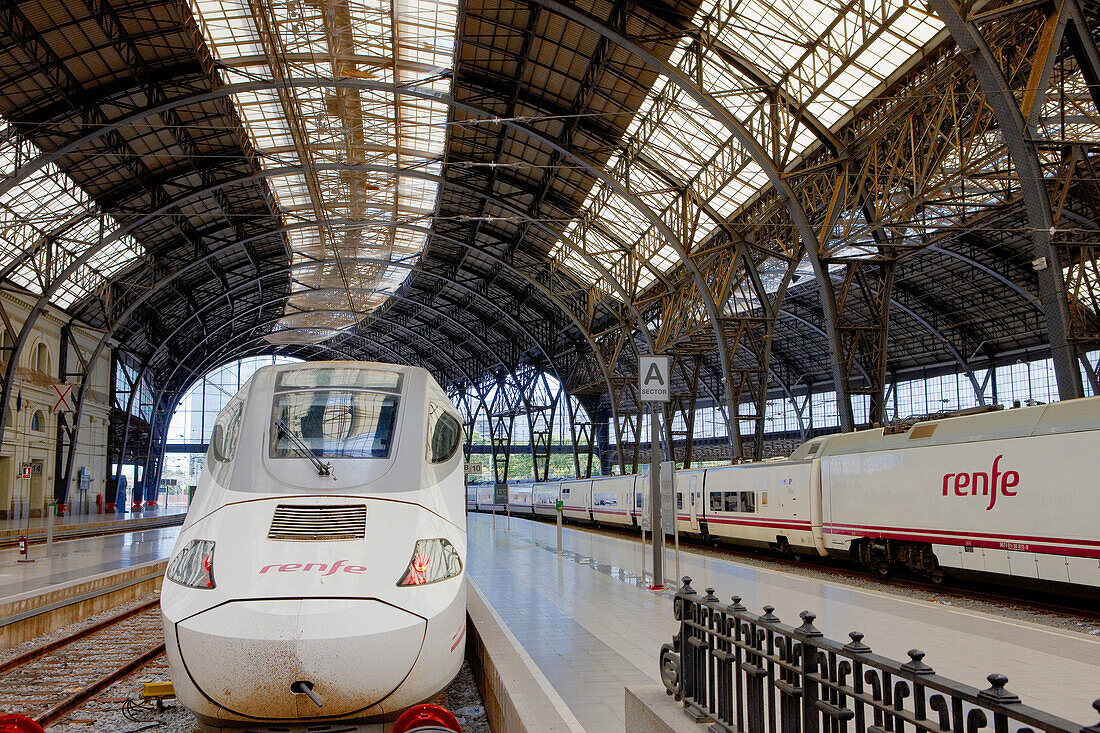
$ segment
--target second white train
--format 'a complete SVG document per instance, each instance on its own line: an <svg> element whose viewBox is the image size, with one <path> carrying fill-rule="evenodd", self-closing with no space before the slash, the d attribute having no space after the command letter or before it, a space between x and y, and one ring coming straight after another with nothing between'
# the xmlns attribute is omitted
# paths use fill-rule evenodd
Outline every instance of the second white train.
<svg viewBox="0 0 1100 733"><path fill-rule="evenodd" d="M954 574L985 574L1000 580L1037 581L1063 591L1100 596L1100 534L1095 519L1100 513L1100 396L1051 404L919 423L904 432L887 435L883 428L818 437L800 446L788 459L675 472L675 512L680 532L734 544L765 545L788 552L852 558L883 573L901 565L935 580ZM556 501L561 501L566 520L638 527L648 512L648 478L632 475L597 479L510 485L508 506L496 505L498 511L554 517ZM491 485L468 488L468 507L475 510L494 510ZM671 490L662 505L666 517L673 515Z"/></svg>

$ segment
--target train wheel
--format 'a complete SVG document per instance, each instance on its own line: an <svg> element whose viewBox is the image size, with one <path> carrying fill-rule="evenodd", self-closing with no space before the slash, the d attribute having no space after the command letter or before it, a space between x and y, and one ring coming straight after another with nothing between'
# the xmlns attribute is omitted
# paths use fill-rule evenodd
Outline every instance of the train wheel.
<svg viewBox="0 0 1100 733"><path fill-rule="evenodd" d="M461 733L461 728L455 716L444 708L433 704L422 704L406 710L395 722L392 729L392 733Z"/></svg>
<svg viewBox="0 0 1100 733"><path fill-rule="evenodd" d="M875 566L875 571L879 576L884 578L889 576L891 571L890 565L887 563L880 563Z"/></svg>

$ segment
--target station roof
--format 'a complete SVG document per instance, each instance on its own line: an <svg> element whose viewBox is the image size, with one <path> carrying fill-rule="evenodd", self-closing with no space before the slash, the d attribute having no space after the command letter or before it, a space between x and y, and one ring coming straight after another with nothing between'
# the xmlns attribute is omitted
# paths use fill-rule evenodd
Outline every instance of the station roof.
<svg viewBox="0 0 1100 733"><path fill-rule="evenodd" d="M778 389L830 379L820 290L791 211L801 209L822 241L820 257L839 291L851 294L842 316L853 328L874 318L874 284L860 279L879 262L893 261L888 369L898 375L926 367L977 368L983 358L1047 344L1024 202L990 107L939 18L923 4L896 2L605 0L17 0L0 7L0 272L7 283L102 329L147 366L158 384L175 390L221 362L254 353L378 359L423 365L456 389L526 366L550 370L594 407L633 375L636 354L653 348L702 364L700 400L722 393L715 323L730 343L729 368L751 370L755 352L738 336L783 294L771 341L772 380ZM1057 56L1058 89L1039 102L1034 130L1055 141L1040 157L1076 253L1096 251L1096 175L1087 175L1100 131L1086 84L1071 55ZM990 14L983 28L997 48L1009 48L1043 22L1042 7ZM1074 313L1094 330L1099 293L1088 273L1092 295ZM1013 89L1025 86L1029 56L1008 61ZM689 370L681 370L677 390L691 391Z"/></svg>

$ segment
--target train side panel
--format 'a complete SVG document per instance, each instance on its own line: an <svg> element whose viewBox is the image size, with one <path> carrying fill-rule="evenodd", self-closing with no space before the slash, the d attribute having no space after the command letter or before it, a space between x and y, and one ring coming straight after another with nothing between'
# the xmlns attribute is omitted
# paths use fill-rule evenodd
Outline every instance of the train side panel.
<svg viewBox="0 0 1100 733"><path fill-rule="evenodd" d="M533 511L536 516L553 517L556 515L556 503L560 497L560 482L541 482L534 484L533 490Z"/></svg>
<svg viewBox="0 0 1100 733"><path fill-rule="evenodd" d="M851 553L871 565L879 558L883 563L896 562L899 548L912 556L929 548L942 568L992 573L1014 577L1100 586L1100 541L1096 537L1097 498L1094 489L1100 470L1100 430L1084 431L877 451L821 457L825 541L830 552Z"/></svg>
<svg viewBox="0 0 1100 733"><path fill-rule="evenodd" d="M799 551L817 551L813 533L811 492L813 461L785 461L740 465L707 469L704 487L703 519L709 534L733 543L764 545Z"/></svg>
<svg viewBox="0 0 1100 733"><path fill-rule="evenodd" d="M591 510L594 521L605 524L614 524L626 526L631 526L632 522L631 509L633 499L635 478L631 475L594 479L591 483Z"/></svg>
<svg viewBox="0 0 1100 733"><path fill-rule="evenodd" d="M589 508L591 504L592 480L581 480L579 481L562 481L561 486L561 499L563 503L563 518L579 521L591 521L592 517Z"/></svg>
<svg viewBox="0 0 1100 733"><path fill-rule="evenodd" d="M510 482L508 489L509 501L508 510L510 514L517 516L533 516L533 484L529 483L520 483Z"/></svg>

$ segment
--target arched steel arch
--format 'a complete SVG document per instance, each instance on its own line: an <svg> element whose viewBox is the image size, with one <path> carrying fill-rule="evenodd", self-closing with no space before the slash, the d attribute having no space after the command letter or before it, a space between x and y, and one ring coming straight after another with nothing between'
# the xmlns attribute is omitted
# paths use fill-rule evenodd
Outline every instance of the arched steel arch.
<svg viewBox="0 0 1100 733"><path fill-rule="evenodd" d="M969 64L987 102L995 115L1009 155L1017 170L1016 178L1024 201L1034 257L1046 259L1048 265L1037 270L1042 309L1046 320L1060 399L1081 398L1084 394L1078 362L1080 357L1076 345L1068 339L1070 319L1060 253L1054 243L1054 215L1045 184L1032 130L986 39L973 20L968 20L956 0L929 0L929 5L943 21L964 58ZM1029 94L1043 93L1049 80L1049 73L1038 79L1043 89L1028 89ZM1083 43L1095 46L1090 34L1081 33ZM1044 52L1051 62L1059 49L1053 48Z"/></svg>
<svg viewBox="0 0 1100 733"><path fill-rule="evenodd" d="M729 384L728 352L717 309L699 272L675 233L642 201L611 176L599 165L571 150L560 145L536 130L509 120L499 122L553 149L572 160L609 186L632 205L658 230L680 258L696 283L714 331L724 375ZM48 154L43 154L19 170L13 178L20 179L48 163L111 130L168 109L235 93L273 88L275 82L245 82L234 85L227 85L212 92L179 99L134 113L67 144ZM444 95L403 87L356 79L329 80L325 79L289 80L295 86L340 87L387 91L427 99L452 106L478 117L494 120L494 115L476 107L450 99ZM85 251L66 268L47 289L28 317L28 322L32 323L56 287L104 246L149 220L148 215L124 227L122 232ZM204 194L250 180L254 177L243 177L204 188ZM25 339L16 339L14 354L20 353ZM361 169L386 171L380 166L357 165ZM419 177L418 172L402 171L403 176ZM4 192L10 181L0 183L0 197ZM6 402L0 406L0 420L4 417ZM607 282L623 290L612 276ZM264 177L274 174L274 169L256 177ZM10 378L5 378L5 384L10 384ZM0 422L0 439L3 434ZM333 166L344 168L353 166Z"/></svg>

